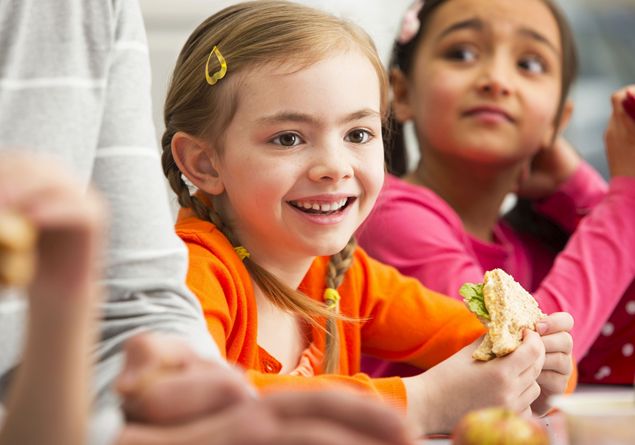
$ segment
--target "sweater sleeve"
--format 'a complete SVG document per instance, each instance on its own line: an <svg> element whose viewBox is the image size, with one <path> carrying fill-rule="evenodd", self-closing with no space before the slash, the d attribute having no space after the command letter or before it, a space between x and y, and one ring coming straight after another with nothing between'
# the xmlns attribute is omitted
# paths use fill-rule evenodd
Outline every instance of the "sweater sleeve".
<svg viewBox="0 0 635 445"><path fill-rule="evenodd" d="M390 361L405 362L427 369L441 362L471 343L485 333L485 328L475 316L460 302L426 288L416 279L404 276L391 266L384 265L369 257L360 249L358 256L364 278L361 283L363 297L359 317L365 320L362 330L362 349L364 353Z"/></svg>
<svg viewBox="0 0 635 445"><path fill-rule="evenodd" d="M551 196L536 203L534 209L556 223L569 234L573 232L583 217L587 215L606 196L608 188L606 182L587 162L583 160L572 176Z"/></svg>
<svg viewBox="0 0 635 445"><path fill-rule="evenodd" d="M110 237L103 283L107 291L107 299L101 308L103 316L102 335L97 351L100 362L96 375L99 389L107 387L117 374L121 348L127 339L143 330L163 331L177 334L190 342L194 349L206 356L218 356L217 349L206 332L199 303L186 286L187 253L185 247L174 233L164 180L162 175L151 114L150 83L150 70L147 45L140 7L136 1L113 1L113 33L101 113L101 123L96 136L96 146L91 180L107 200L110 211Z"/></svg>
<svg viewBox="0 0 635 445"><path fill-rule="evenodd" d="M575 320L575 325L572 332L574 339L574 355L579 358L584 356L635 276L635 258L632 253L635 247L635 178L618 177L611 180L607 195L579 224L565 248L557 257L550 271L536 291L535 296L546 313L557 311L566 311L572 314Z"/></svg>

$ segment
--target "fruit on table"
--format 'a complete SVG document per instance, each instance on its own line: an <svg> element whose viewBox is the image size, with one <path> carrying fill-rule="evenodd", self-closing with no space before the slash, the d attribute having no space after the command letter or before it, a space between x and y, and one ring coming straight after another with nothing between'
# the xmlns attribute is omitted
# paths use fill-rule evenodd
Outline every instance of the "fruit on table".
<svg viewBox="0 0 635 445"><path fill-rule="evenodd" d="M455 428L452 436L454 445L549 445L549 439L546 430L535 420L522 417L510 410L499 407L492 407L469 412L460 421Z"/></svg>

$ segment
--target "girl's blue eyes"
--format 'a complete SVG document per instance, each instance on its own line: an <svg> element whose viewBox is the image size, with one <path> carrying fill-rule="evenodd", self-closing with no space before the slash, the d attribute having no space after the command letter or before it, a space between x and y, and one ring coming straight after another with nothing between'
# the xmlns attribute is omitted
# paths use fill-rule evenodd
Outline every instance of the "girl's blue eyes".
<svg viewBox="0 0 635 445"><path fill-rule="evenodd" d="M281 134L272 139L271 143L285 147L291 147L299 145L305 142L298 134L289 132ZM373 136L370 131L363 129L355 129L346 134L344 140L356 144L363 144L369 142Z"/></svg>

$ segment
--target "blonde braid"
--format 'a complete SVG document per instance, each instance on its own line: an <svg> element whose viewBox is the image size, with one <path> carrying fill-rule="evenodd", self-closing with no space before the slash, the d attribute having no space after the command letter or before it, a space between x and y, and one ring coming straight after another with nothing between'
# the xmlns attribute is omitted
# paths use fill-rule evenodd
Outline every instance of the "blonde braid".
<svg viewBox="0 0 635 445"><path fill-rule="evenodd" d="M339 294L336 294L337 300L332 302L329 306L332 312L326 321L326 328L327 334L324 361L325 373L337 373L339 370L339 333L337 327L337 319L342 317L339 311ZM328 266L326 278L326 287L336 291L342 282L346 273L353 263L353 255L357 245L355 239L351 238L345 247L338 253L331 256Z"/></svg>

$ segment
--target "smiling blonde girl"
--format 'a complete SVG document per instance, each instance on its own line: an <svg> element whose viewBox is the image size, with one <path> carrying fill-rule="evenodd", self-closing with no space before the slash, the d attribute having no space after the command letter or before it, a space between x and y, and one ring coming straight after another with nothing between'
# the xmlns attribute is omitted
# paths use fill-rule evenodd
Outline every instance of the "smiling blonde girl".
<svg viewBox="0 0 635 445"><path fill-rule="evenodd" d="M460 303L425 289L416 281L372 260L355 244L352 235L372 209L384 179L382 128L387 109L387 79L371 40L358 27L314 9L283 1L258 1L234 5L210 17L193 32L179 56L166 101L163 163L165 172L182 208L175 228L190 250L189 285L201 301L209 330L229 361L246 367L248 376L257 387L317 388L343 386L372 394L404 409L419 431L448 431L465 411L481 406L503 404L528 413L532 404L542 412L543 395L537 382L546 353L570 354L570 316L558 313L546 319L546 337L528 331L520 348L509 356L486 363L474 363L470 354L483 327ZM387 359L408 361L431 370L415 377L372 379L359 372L361 351ZM563 389L571 369L565 360L560 377Z"/></svg>

